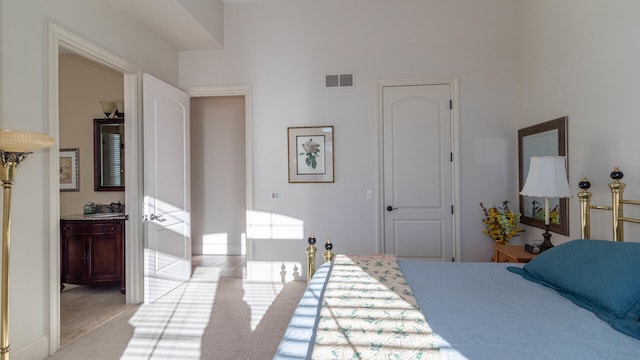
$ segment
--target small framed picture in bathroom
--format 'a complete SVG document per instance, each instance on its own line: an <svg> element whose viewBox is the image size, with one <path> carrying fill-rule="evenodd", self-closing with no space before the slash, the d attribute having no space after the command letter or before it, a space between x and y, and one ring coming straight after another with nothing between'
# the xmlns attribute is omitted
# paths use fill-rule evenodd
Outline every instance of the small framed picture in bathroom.
<svg viewBox="0 0 640 360"><path fill-rule="evenodd" d="M60 149L59 156L60 191L80 191L79 182L79 148L68 148L66 149Z"/></svg>

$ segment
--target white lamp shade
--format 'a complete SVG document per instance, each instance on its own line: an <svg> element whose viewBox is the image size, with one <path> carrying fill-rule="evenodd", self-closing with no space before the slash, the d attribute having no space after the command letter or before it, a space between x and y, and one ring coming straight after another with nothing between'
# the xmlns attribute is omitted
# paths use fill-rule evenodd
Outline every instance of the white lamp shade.
<svg viewBox="0 0 640 360"><path fill-rule="evenodd" d="M565 157L557 156L534 156L530 158L530 166L527 178L524 186L520 194L527 196L553 198L563 198L572 196L567 179Z"/></svg>
<svg viewBox="0 0 640 360"><path fill-rule="evenodd" d="M8 152L28 152L37 149L51 146L54 142L54 139L46 135L33 132L8 130L0 129L0 150Z"/></svg>

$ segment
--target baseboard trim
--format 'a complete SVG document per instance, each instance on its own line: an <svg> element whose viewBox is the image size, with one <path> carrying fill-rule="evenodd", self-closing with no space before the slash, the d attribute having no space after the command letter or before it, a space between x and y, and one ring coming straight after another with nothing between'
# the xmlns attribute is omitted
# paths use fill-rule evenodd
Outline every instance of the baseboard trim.
<svg viewBox="0 0 640 360"><path fill-rule="evenodd" d="M27 344L23 347L11 352L11 360L27 360L44 359L49 356L49 337L43 336Z"/></svg>

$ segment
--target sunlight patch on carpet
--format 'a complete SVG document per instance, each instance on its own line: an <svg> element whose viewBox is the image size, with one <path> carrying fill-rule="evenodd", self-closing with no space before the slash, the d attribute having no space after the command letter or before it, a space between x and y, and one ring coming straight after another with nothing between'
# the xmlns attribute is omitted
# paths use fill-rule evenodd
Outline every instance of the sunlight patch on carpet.
<svg viewBox="0 0 640 360"><path fill-rule="evenodd" d="M134 334L123 354L121 359L176 359L191 360L200 359L202 337L209 321L214 302L220 275L220 268L206 267L197 267L194 271L191 279L155 302L142 305L129 322L134 328Z"/></svg>

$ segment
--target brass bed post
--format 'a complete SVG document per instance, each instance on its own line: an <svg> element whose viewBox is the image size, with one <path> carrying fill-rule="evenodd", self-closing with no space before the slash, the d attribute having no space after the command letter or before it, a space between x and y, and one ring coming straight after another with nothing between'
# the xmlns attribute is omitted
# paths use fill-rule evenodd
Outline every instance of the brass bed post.
<svg viewBox="0 0 640 360"><path fill-rule="evenodd" d="M327 240L325 244L325 250L326 250L323 255L324 261L326 262L330 262L334 260L335 255L332 251L333 247L333 245L330 240Z"/></svg>
<svg viewBox="0 0 640 360"><path fill-rule="evenodd" d="M640 200L627 200L623 198L623 194L626 184L620 181L624 175L617 166L616 166L611 174L611 178L615 180L609 184L612 192L613 212L614 212L613 219L613 223L614 241L624 241L624 222L628 222L640 224L640 219L636 218L624 217L623 212L623 205L640 205Z"/></svg>
<svg viewBox="0 0 640 360"><path fill-rule="evenodd" d="M581 234L581 239L590 239L590 204L592 193L587 190L591 187L591 183L587 179L587 177L583 177L578 186L581 190L577 195L579 199L580 203Z"/></svg>
<svg viewBox="0 0 640 360"><path fill-rule="evenodd" d="M624 222L630 222L640 224L640 219L634 218L624 217L623 210L623 204L640 206L640 200L627 200L623 198L623 195L626 184L620 180L625 176L617 165L610 174L610 178L614 180L608 184L611 191L612 201L612 206L606 206L590 205L590 199L592 194L588 191L591 185L589 181L584 177L578 186L583 190L577 194L580 200L581 216L581 223L582 239L590 239L590 209L607 210L612 210L612 222L613 242L624 242Z"/></svg>
<svg viewBox="0 0 640 360"><path fill-rule="evenodd" d="M315 245L316 239L314 233L311 233L308 239L308 244L310 244L306 247L307 259L307 280L309 283L312 277L315 272L315 259L317 248Z"/></svg>
<svg viewBox="0 0 640 360"><path fill-rule="evenodd" d="M609 185L612 195L612 206L613 228L613 241L618 242L624 241L624 228L621 219L623 218L622 197L624 189L626 185L619 180L625 175L620 171L618 166L616 166L609 176L614 180Z"/></svg>

